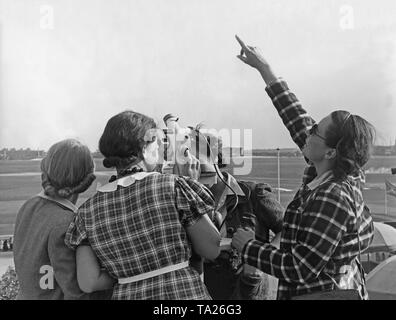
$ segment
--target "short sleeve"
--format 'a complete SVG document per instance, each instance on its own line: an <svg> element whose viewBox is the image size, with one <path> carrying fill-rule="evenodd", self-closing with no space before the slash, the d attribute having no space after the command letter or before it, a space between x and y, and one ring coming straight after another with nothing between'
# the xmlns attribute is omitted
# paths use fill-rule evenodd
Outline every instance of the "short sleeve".
<svg viewBox="0 0 396 320"><path fill-rule="evenodd" d="M65 238L65 243L68 247L72 249L76 249L79 245L86 245L89 243L87 237L87 235L83 218L80 211L78 211L73 220L70 224L66 233Z"/></svg>
<svg viewBox="0 0 396 320"><path fill-rule="evenodd" d="M205 213L212 217L214 210L215 202L212 194L208 188L190 178L184 177L176 177L175 187L176 199L176 206L180 214L180 219L183 226L188 227L194 225Z"/></svg>

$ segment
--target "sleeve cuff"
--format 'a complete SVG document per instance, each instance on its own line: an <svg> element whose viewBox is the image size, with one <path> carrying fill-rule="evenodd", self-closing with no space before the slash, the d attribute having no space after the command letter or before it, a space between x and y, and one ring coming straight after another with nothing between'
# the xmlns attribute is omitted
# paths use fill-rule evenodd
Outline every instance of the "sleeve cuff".
<svg viewBox="0 0 396 320"><path fill-rule="evenodd" d="M247 242L246 243L243 248L241 254L242 261L243 263L247 263L249 255L248 253L249 249L249 248L253 242L257 241L253 239L252 239Z"/></svg>

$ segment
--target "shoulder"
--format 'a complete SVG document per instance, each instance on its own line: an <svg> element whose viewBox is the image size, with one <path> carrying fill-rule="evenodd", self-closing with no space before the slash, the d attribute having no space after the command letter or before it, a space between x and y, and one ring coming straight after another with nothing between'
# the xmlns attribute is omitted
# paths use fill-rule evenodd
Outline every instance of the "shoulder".
<svg viewBox="0 0 396 320"><path fill-rule="evenodd" d="M174 183L179 177L179 176L172 174L165 173L167 174L157 173L159 174L154 174L149 176L144 179L144 181L147 181L159 183L163 182L170 183Z"/></svg>
<svg viewBox="0 0 396 320"><path fill-rule="evenodd" d="M18 212L21 213L27 211L29 212L34 211L46 209L48 207L52 208L52 202L39 196L40 195L35 195L24 202L20 208Z"/></svg>
<svg viewBox="0 0 396 320"><path fill-rule="evenodd" d="M77 214L69 210L61 208L57 208L54 212L53 230L55 230L58 232L63 230L65 232L76 215Z"/></svg>
<svg viewBox="0 0 396 320"><path fill-rule="evenodd" d="M154 193L173 193L175 189L175 187L179 178L177 175L171 174L167 174L157 173L159 174L155 174L148 176L142 180L136 182L139 186L143 186L144 189L149 190Z"/></svg>
<svg viewBox="0 0 396 320"><path fill-rule="evenodd" d="M205 192L210 192L208 188L199 182L189 177L183 176L174 176L175 186L183 189L190 190L191 190L198 193Z"/></svg>
<svg viewBox="0 0 396 320"><path fill-rule="evenodd" d="M46 199L45 199L38 196L28 200L28 205L33 210L31 211L40 212L40 217L47 220L49 224L51 224L55 227L57 226L69 224L72 220L75 214L71 209L65 206L60 203Z"/></svg>
<svg viewBox="0 0 396 320"><path fill-rule="evenodd" d="M150 182L163 185L163 186L172 188L173 189L178 187L182 187L191 188L195 190L199 190L206 187L204 186L200 183L189 177L176 175L174 174L155 174L157 175L152 175L146 178L148 183L149 182Z"/></svg>
<svg viewBox="0 0 396 320"><path fill-rule="evenodd" d="M343 223L354 215L353 206L353 196L347 184L341 181L329 181L317 187L313 193L311 199L307 205L311 207L314 211L323 216L327 216L330 218Z"/></svg>
<svg viewBox="0 0 396 320"><path fill-rule="evenodd" d="M212 192L204 185L197 181L189 177L175 176L175 188L177 197L184 198L188 200L192 200L197 203L205 203L205 205L214 206L215 202Z"/></svg>
<svg viewBox="0 0 396 320"><path fill-rule="evenodd" d="M44 200L37 196L35 196L25 201L19 209L18 211L17 218L17 219L26 214L28 214L33 211L36 210L37 204L41 201L39 200Z"/></svg>
<svg viewBox="0 0 396 320"><path fill-rule="evenodd" d="M360 189L357 187L352 185L346 181L340 181L332 180L322 184L316 189L314 193L316 198L325 198L331 201L337 201L344 204L349 203L354 201L354 197L356 196L356 192L361 193Z"/></svg>
<svg viewBox="0 0 396 320"><path fill-rule="evenodd" d="M66 233L76 214L68 210L63 210L61 211L57 211L57 213L53 220L51 221L52 225L50 230L49 233L49 239L50 243L53 242L57 243L59 241L63 242Z"/></svg>
<svg viewBox="0 0 396 320"><path fill-rule="evenodd" d="M83 202L81 204L78 208L77 214L78 213L82 211L88 210L99 203L106 193L98 192L97 192L92 195L92 196L88 198Z"/></svg>

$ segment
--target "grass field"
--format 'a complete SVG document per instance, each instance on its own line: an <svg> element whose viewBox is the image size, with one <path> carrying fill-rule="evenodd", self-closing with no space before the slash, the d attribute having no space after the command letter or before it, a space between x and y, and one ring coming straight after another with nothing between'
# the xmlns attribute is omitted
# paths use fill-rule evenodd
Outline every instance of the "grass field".
<svg viewBox="0 0 396 320"><path fill-rule="evenodd" d="M0 161L0 234L12 234L17 211L27 199L41 192L40 161L36 160L30 161ZM363 191L366 202L374 214L384 214L385 209L384 206L385 199L384 184L385 178L396 184L396 176L390 175L390 167L396 167L396 157L374 157L366 166L366 185ZM302 158L289 158L283 157L280 161L281 190L281 204L286 205L292 198L294 193L301 183L301 178L305 165L305 163ZM236 176L242 180L251 180L269 183L275 188L277 187L277 158L256 157L252 159L252 170L248 175ZM78 204L80 204L93 194L96 189L97 183L106 184L113 171L104 168L100 159L95 159L97 175L97 178L93 185L84 193L80 197ZM390 217L396 218L396 198L388 195L388 213ZM227 170L232 174L234 165L231 164Z"/></svg>

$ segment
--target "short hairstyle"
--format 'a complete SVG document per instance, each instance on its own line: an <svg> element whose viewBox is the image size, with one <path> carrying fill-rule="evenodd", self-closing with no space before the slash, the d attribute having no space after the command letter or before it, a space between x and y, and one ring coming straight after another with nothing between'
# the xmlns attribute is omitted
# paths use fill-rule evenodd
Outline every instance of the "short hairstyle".
<svg viewBox="0 0 396 320"><path fill-rule="evenodd" d="M143 148L148 142L145 138L148 131L149 130L158 128L155 122L152 118L140 113L129 110L126 110L110 118L99 141L99 149L105 158L102 163L106 168L110 168L114 167L119 168L124 168L142 159L142 154Z"/></svg>
<svg viewBox="0 0 396 320"><path fill-rule="evenodd" d="M328 128L326 135L326 143L328 146L336 149L336 158L335 167L333 170L335 177L340 178L344 177L348 175L357 173L368 161L370 159L375 138L375 129L373 125L358 115L353 115L346 111L338 110L331 113L332 124Z"/></svg>
<svg viewBox="0 0 396 320"><path fill-rule="evenodd" d="M96 177L93 173L94 169L94 162L91 154L89 148L78 141L74 139L67 139L54 144L50 148L46 156L41 160L42 184L45 194L49 196L58 196L62 198L67 198L74 194L78 194L84 192L89 188Z"/></svg>

